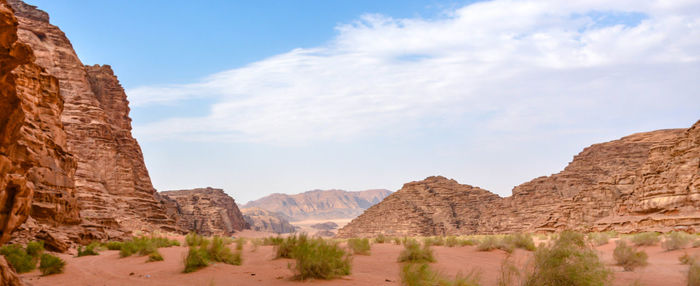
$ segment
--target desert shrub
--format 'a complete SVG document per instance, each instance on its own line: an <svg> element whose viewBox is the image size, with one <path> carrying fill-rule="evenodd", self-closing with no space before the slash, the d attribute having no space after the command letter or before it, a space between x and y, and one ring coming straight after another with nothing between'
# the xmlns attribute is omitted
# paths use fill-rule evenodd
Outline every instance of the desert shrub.
<svg viewBox="0 0 700 286"><path fill-rule="evenodd" d="M65 265L65 261L60 258L50 254L45 253L41 255L40 260L39 268L43 276L44 275L48 275L62 273Z"/></svg>
<svg viewBox="0 0 700 286"><path fill-rule="evenodd" d="M626 241L622 240L619 240L615 249L614 248L613 257L616 262L616 264L623 267L625 271L630 271L634 270L634 268L647 265L647 256L646 252L637 250L636 247L628 246Z"/></svg>
<svg viewBox="0 0 700 286"><path fill-rule="evenodd" d="M688 271L687 278L687 285L690 286L700 286L700 264L696 262L693 262L690 266Z"/></svg>
<svg viewBox="0 0 700 286"><path fill-rule="evenodd" d="M460 246L471 246L477 244L477 243L474 239L470 238L466 238L464 239L459 239L458 241Z"/></svg>
<svg viewBox="0 0 700 286"><path fill-rule="evenodd" d="M512 258L509 254L502 262L501 264L499 276L497 282L497 286L504 286L521 285L521 273L517 265L513 262Z"/></svg>
<svg viewBox="0 0 700 286"><path fill-rule="evenodd" d="M369 239L365 238L352 238L347 241L347 246L351 249L353 254L368 255L370 254L370 246Z"/></svg>
<svg viewBox="0 0 700 286"><path fill-rule="evenodd" d="M609 238L617 238L619 237L619 233L615 231L607 231L602 233L606 234Z"/></svg>
<svg viewBox="0 0 700 286"><path fill-rule="evenodd" d="M453 236L449 236L445 238L444 245L448 247L454 247L459 245L459 240L457 237Z"/></svg>
<svg viewBox="0 0 700 286"><path fill-rule="evenodd" d="M445 244L444 239L443 237L439 236L435 236L433 237L425 237L424 240L424 244L428 244L434 246L442 246Z"/></svg>
<svg viewBox="0 0 700 286"><path fill-rule="evenodd" d="M499 239L494 236L486 236L478 242L477 246L477 250L480 251L490 251L498 248L498 240Z"/></svg>
<svg viewBox="0 0 700 286"><path fill-rule="evenodd" d="M126 257L137 254L141 256L149 255L152 253L157 252L158 247L159 248L175 246L179 245L179 242L162 237L150 236L152 237L143 236L141 237L135 237L129 240L123 242L119 248L120 252L120 257Z"/></svg>
<svg viewBox="0 0 700 286"><path fill-rule="evenodd" d="M593 245L598 246L604 245L608 243L610 238L608 234L609 233L589 233L588 235L588 239Z"/></svg>
<svg viewBox="0 0 700 286"><path fill-rule="evenodd" d="M692 247L695 248L700 247L700 240L694 240L692 244Z"/></svg>
<svg viewBox="0 0 700 286"><path fill-rule="evenodd" d="M216 236L212 238L209 248L208 246L208 258L213 261L221 262L233 265L240 265L242 262L241 256L239 252L233 253L226 243L226 239ZM206 244L201 244L205 247L206 247Z"/></svg>
<svg viewBox="0 0 700 286"><path fill-rule="evenodd" d="M514 250L515 247L514 240L511 236L507 236L500 240L499 237L490 235L483 238L477 245L477 251L489 251L497 249L500 249L510 253ZM526 238L522 238L522 241L520 241L523 245L527 245ZM532 242L532 247L534 250L534 242Z"/></svg>
<svg viewBox="0 0 700 286"><path fill-rule="evenodd" d="M297 235L292 235L285 238L282 242L275 246L276 254L276 258L292 258L292 250L299 244L303 244L309 241L309 237L305 234L301 234Z"/></svg>
<svg viewBox="0 0 700 286"><path fill-rule="evenodd" d="M499 246L504 245L512 245L512 247L517 248L524 249L530 251L534 251L536 247L531 235L520 233L509 235L504 237L499 245ZM506 249L511 248L509 247L505 247ZM502 249L504 248L498 247Z"/></svg>
<svg viewBox="0 0 700 286"><path fill-rule="evenodd" d="M661 244L662 248L668 251L684 248L690 243L693 239L692 235L684 232L670 232L665 238Z"/></svg>
<svg viewBox="0 0 700 286"><path fill-rule="evenodd" d="M654 245L659 242L660 238L658 233L654 232L642 232L644 233L640 233L633 235L630 239L630 240L634 245L639 246L649 246Z"/></svg>
<svg viewBox="0 0 700 286"><path fill-rule="evenodd" d="M196 233L192 232L189 232L185 237L185 241L187 246L199 246L203 243L202 242L206 240L206 238Z"/></svg>
<svg viewBox="0 0 700 286"><path fill-rule="evenodd" d="M29 243L28 241L26 248L26 252L29 256L34 257L39 257L44 251L44 242L42 241L30 241Z"/></svg>
<svg viewBox="0 0 700 286"><path fill-rule="evenodd" d="M678 258L680 263L682 264L689 265L693 264L697 259L697 257L688 255L688 253L684 253L684 255L683 255Z"/></svg>
<svg viewBox="0 0 700 286"><path fill-rule="evenodd" d="M29 255L26 250L20 245L11 244L13 245L5 245L0 248L0 254L4 255L9 264L19 273L23 273L31 271L35 269L36 267L38 257L34 257Z"/></svg>
<svg viewBox="0 0 700 286"><path fill-rule="evenodd" d="M378 237L375 237L374 242L377 243L382 244L386 242L387 240L387 239L384 235L380 233L380 234L376 236Z"/></svg>
<svg viewBox="0 0 700 286"><path fill-rule="evenodd" d="M321 238L309 239L298 240L292 250L292 256L296 261L293 267L289 266L295 273L294 279L303 280L311 278L324 279L332 279L340 276L349 275L351 270L351 257L341 248L334 242L328 242Z"/></svg>
<svg viewBox="0 0 700 286"><path fill-rule="evenodd" d="M208 266L209 264L208 254L205 248L194 246L190 246L188 253L184 260L185 267L184 272L189 273L197 270L204 267Z"/></svg>
<svg viewBox="0 0 700 286"><path fill-rule="evenodd" d="M432 249L431 249L429 244L424 244L421 248L421 246L417 241L413 240L409 240L404 244L404 248L400 254L398 258L398 262L409 262L416 263L435 262Z"/></svg>
<svg viewBox="0 0 700 286"><path fill-rule="evenodd" d="M164 259L158 250L156 250L148 254L148 258L147 262L163 261Z"/></svg>
<svg viewBox="0 0 700 286"><path fill-rule="evenodd" d="M277 245L281 244L284 240L285 239L279 236L278 236L276 237L268 237L264 238L262 244L265 245Z"/></svg>
<svg viewBox="0 0 700 286"><path fill-rule="evenodd" d="M123 242L115 241L109 241L105 243L103 243L103 247L107 248L109 250L121 250L121 248L123 244Z"/></svg>
<svg viewBox="0 0 700 286"><path fill-rule="evenodd" d="M586 245L583 234L567 231L563 231L549 246L543 245L537 248L534 254L534 260L532 269L525 279L525 285L531 286L540 285L607 285L611 277L611 271L605 268L604 264L600 261L595 251Z"/></svg>
<svg viewBox="0 0 700 286"><path fill-rule="evenodd" d="M98 250L98 249L100 245L98 242L93 242L84 247L83 246L79 246L78 250L77 257L88 256L99 255Z"/></svg>
<svg viewBox="0 0 700 286"><path fill-rule="evenodd" d="M240 238L235 239L236 246L236 250L241 251L243 248L246 242L246 239L242 237L238 237ZM226 242L226 238L222 238L224 239L224 244Z"/></svg>
<svg viewBox="0 0 700 286"><path fill-rule="evenodd" d="M441 273L432 269L428 264L423 263L419 264L407 263L402 266L400 276L402 285L409 286L430 286L434 285L447 286L476 286L480 285L480 273L473 271L466 275L458 274L453 280L446 277Z"/></svg>
<svg viewBox="0 0 700 286"><path fill-rule="evenodd" d="M394 244L399 245L403 244L402 243L402 239L398 237L394 237L393 240Z"/></svg>

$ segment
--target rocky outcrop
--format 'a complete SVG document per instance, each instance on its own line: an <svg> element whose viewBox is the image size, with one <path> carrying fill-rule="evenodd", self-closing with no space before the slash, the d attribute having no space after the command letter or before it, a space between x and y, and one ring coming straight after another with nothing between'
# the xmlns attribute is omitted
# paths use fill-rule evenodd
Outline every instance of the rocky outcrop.
<svg viewBox="0 0 700 286"><path fill-rule="evenodd" d="M241 211L245 220L250 226L251 230L266 232L271 232L280 234L285 233L292 233L296 231L296 228L285 219L279 215L275 213L254 207L252 208L243 208Z"/></svg>
<svg viewBox="0 0 700 286"><path fill-rule="evenodd" d="M254 201L249 202L241 207L245 208L256 207L281 214L289 221L297 221L310 219L319 220L332 219L353 218L359 215L366 209L379 202L391 193L389 190L371 190L352 192L340 190L315 190L292 195L284 194L273 194Z"/></svg>
<svg viewBox="0 0 700 286"><path fill-rule="evenodd" d="M667 231L675 229L687 229L694 230L700 227L700 180L700 121L688 129L662 130L631 135L611 142L596 144L584 149L562 172L546 177L541 177L515 187L511 197L502 198L485 191L485 195L466 198L458 190L472 187L441 177L430 177L423 181L410 183L370 209L337 232L339 237L372 236L379 234L398 235L478 234L524 232L545 232L572 229L584 231L616 230L621 232L654 231Z"/></svg>
<svg viewBox="0 0 700 286"><path fill-rule="evenodd" d="M76 161L67 151L66 137L60 117L65 104L60 96L58 81L41 67L34 63L34 55L29 46L19 42L18 35L18 21L4 0L1 4L0 33L0 173L0 197L2 233L1 243L8 242L11 231L19 227L30 215L35 219L50 225L62 224L73 225L80 223L77 203L74 192L73 178L76 168Z"/></svg>
<svg viewBox="0 0 700 286"><path fill-rule="evenodd" d="M52 141L52 145L44 150L53 161L42 159L31 177L36 189L30 215L36 222L36 227L27 224L20 236L31 237L48 230L72 241L113 238L123 236L134 230L153 230L178 231L174 220L167 216L164 208L156 197L138 144L131 134L128 103L123 89L109 66L84 66L74 51L70 42L59 28L50 24L48 14L19 0L9 0L19 22L17 34L20 42L30 47L34 52L35 58L31 61L37 69L26 68L18 70L18 92L23 100L29 102L43 102L30 112L37 131L32 138L38 138L41 143Z"/></svg>
<svg viewBox="0 0 700 286"><path fill-rule="evenodd" d="M203 235L230 235L237 231L250 228L237 206L234 199L227 195L222 189L208 188L186 190L168 191L160 192L160 195L169 207L169 212L180 218L179 225L182 229L196 232Z"/></svg>

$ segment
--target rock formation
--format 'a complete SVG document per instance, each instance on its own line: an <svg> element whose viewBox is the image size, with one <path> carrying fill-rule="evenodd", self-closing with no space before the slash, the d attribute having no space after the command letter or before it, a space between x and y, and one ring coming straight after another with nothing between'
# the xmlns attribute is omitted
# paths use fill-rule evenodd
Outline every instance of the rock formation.
<svg viewBox="0 0 700 286"><path fill-rule="evenodd" d="M391 193L389 190L370 190L354 192L350 192L341 190L315 190L293 195L281 194L273 194L254 201L249 202L241 207L245 208L256 207L281 214L289 221L297 221L311 219L316 219L320 220L331 219L353 218L359 215L366 209L379 202Z"/></svg>
<svg viewBox="0 0 700 286"><path fill-rule="evenodd" d="M250 226L251 230L266 232L271 232L280 234L285 233L292 233L296 231L296 228L280 215L269 211L254 207L250 208L243 208L241 211L245 220Z"/></svg>
<svg viewBox="0 0 700 286"><path fill-rule="evenodd" d="M167 216L164 208L156 197L137 142L131 135L128 103L124 92L109 66L84 66L77 57L69 41L60 29L50 24L48 14L19 0L9 0L9 5L2 1L2 26L0 40L0 90L2 98L0 103L0 187L3 191L1 198L0 222L3 231L0 241L8 241L10 230L18 228L12 239L19 241L38 238L46 240L48 249L65 251L71 243L121 237L134 230L155 230L178 231L174 220Z"/></svg>
<svg viewBox="0 0 700 286"><path fill-rule="evenodd" d="M664 231L675 229L697 229L700 225L700 178L700 121L688 129L662 130L631 135L606 143L596 144L584 149L562 172L546 177L541 177L515 187L511 197L501 198L484 190L473 191L473 187L440 177L430 177L423 181L408 183L403 188L370 209L337 232L339 237L386 235L422 235L531 232L544 232L572 229L586 231L615 230L623 232L632 232L653 230ZM473 197L465 198L470 192Z"/></svg>
<svg viewBox="0 0 700 286"><path fill-rule="evenodd" d="M160 195L169 207L169 212L173 213L180 218L179 225L182 229L196 232L203 235L230 235L236 231L250 228L237 206L234 199L228 195L221 189L217 189L211 187L188 190L166 191L160 193Z"/></svg>

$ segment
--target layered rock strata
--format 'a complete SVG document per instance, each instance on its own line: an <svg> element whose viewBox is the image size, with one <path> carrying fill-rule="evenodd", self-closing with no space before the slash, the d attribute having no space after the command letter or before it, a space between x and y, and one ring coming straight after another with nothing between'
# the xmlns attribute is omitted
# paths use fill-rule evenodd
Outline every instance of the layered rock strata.
<svg viewBox="0 0 700 286"><path fill-rule="evenodd" d="M339 237L386 235L413 235L476 234L526 232L547 232L568 229L587 231L616 230L621 232L685 230L694 230L700 227L700 131L700 121L688 129L662 130L631 135L611 142L596 144L584 149L562 172L546 177L541 177L515 187L511 197L502 198L487 192L482 196L464 197L473 188L442 177L431 177L419 182L407 183L403 188L370 209L337 232Z"/></svg>
<svg viewBox="0 0 700 286"><path fill-rule="evenodd" d="M256 207L280 214L289 221L314 220L353 218L359 215L366 209L379 202L391 193L389 190L371 190L352 192L340 190L314 190L306 192L292 195L284 194L273 194L254 201L249 202L241 207L245 208Z"/></svg>
<svg viewBox="0 0 700 286"><path fill-rule="evenodd" d="M180 218L179 222L179 226L183 229L196 232L203 235L230 235L238 231L251 228L245 220L234 199L228 195L221 189L208 188L186 190L168 191L160 192L160 195L169 207L169 212Z"/></svg>
<svg viewBox="0 0 700 286"><path fill-rule="evenodd" d="M255 207L252 208L244 208L240 210L245 220L249 225L251 229L257 231L279 233L277 234L288 233L293 233L297 229L281 216L275 213Z"/></svg>
<svg viewBox="0 0 700 286"><path fill-rule="evenodd" d="M40 228L25 228L30 237L44 228L79 224L80 230L77 239L73 233L67 236L72 240L104 239L122 236L134 230L153 230L178 231L174 220L166 215L165 209L157 199L144 163L141 150L131 133L128 103L123 89L109 66L84 66L74 51L70 42L59 28L50 24L48 14L18 0L9 0L19 21L18 31L19 41L32 48L35 55L34 63L45 69L46 74L55 77L52 88L57 89L62 97L57 100L64 106L59 110L61 127L56 127L56 131L65 132L57 141L57 146L66 146L61 151L68 157L72 154L73 161L62 164L54 164L41 175L49 191L37 193L31 215ZM26 94L41 92L29 83L20 85L34 89ZM67 169L61 173L55 169ZM67 231L55 231L62 234Z"/></svg>

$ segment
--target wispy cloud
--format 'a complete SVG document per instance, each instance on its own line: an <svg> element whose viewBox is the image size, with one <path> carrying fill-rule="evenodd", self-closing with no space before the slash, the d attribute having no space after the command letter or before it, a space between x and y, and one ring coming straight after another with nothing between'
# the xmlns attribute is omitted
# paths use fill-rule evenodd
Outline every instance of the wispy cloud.
<svg viewBox="0 0 700 286"><path fill-rule="evenodd" d="M700 3L695 1L514 1L497 0L472 4L455 10L438 19L396 19L381 15L364 15L354 22L336 27L339 34L326 45L308 49L298 49L235 69L221 72L191 84L139 87L127 91L132 104L137 107L166 104L197 98L214 98L209 115L199 117L179 115L135 127L140 139L164 139L267 142L277 144L292 144L322 140L338 140L423 126L435 120L477 125L490 130L509 132L515 130L525 132L557 124L580 126L593 118L643 118L645 113L684 107L690 104L700 107L698 75L700 71ZM467 113L469 122L460 122Z"/></svg>

